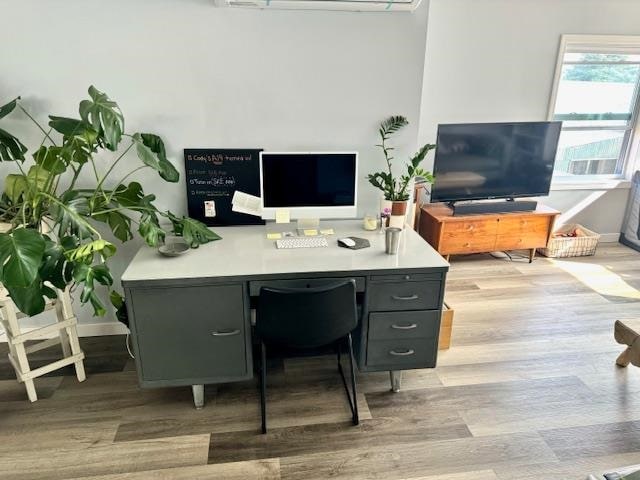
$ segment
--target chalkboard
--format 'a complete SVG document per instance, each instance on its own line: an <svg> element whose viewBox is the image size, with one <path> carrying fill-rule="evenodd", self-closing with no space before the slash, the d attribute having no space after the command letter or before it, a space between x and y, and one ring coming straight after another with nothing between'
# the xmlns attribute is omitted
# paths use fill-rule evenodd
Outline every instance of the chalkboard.
<svg viewBox="0 0 640 480"><path fill-rule="evenodd" d="M260 149L184 149L188 210L189 216L201 221L210 226L264 224L260 217L232 211L231 199L236 190L256 196L260 196L259 173L259 157ZM213 207L215 211L215 216L211 216Z"/></svg>

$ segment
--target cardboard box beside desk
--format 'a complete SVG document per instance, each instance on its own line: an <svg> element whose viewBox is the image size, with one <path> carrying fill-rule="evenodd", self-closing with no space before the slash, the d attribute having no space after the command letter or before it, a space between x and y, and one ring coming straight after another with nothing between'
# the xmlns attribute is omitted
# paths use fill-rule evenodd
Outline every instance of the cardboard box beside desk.
<svg viewBox="0 0 640 480"><path fill-rule="evenodd" d="M453 320L454 310L444 301L443 307L439 337L438 349L446 349L450 348Z"/></svg>

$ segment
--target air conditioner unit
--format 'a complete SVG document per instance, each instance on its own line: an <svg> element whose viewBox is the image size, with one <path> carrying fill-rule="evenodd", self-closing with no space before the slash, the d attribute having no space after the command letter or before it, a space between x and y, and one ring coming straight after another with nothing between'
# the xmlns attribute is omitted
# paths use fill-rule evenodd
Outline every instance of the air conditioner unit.
<svg viewBox="0 0 640 480"><path fill-rule="evenodd" d="M224 6L269 9L326 10L361 11L380 11L384 12L405 11L412 11L420 4L421 0L310 0L215 0L216 6Z"/></svg>

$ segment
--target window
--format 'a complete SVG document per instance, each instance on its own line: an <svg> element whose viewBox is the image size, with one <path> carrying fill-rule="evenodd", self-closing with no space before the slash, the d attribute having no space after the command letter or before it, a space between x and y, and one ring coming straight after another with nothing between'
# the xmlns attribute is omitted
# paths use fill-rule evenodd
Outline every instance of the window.
<svg viewBox="0 0 640 480"><path fill-rule="evenodd" d="M550 119L564 121L556 160L555 177L578 179L597 178L612 178L624 176L630 153L639 110L640 61L640 37L566 35L562 38L549 115Z"/></svg>

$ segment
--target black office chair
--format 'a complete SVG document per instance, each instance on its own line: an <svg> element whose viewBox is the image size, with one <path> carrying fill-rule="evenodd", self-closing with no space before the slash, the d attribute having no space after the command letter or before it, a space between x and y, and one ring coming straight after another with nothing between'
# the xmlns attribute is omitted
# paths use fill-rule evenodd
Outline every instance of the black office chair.
<svg viewBox="0 0 640 480"><path fill-rule="evenodd" d="M358 324L354 280L348 280L317 287L301 288L283 288L261 287L256 318L256 333L261 343L260 381L261 397L262 433L266 433L266 345L271 345L297 349L310 349L334 344L337 348L338 367L348 399L354 426L359 423L355 374L351 333ZM347 343L351 373L352 394L350 394L340 359L340 349Z"/></svg>

